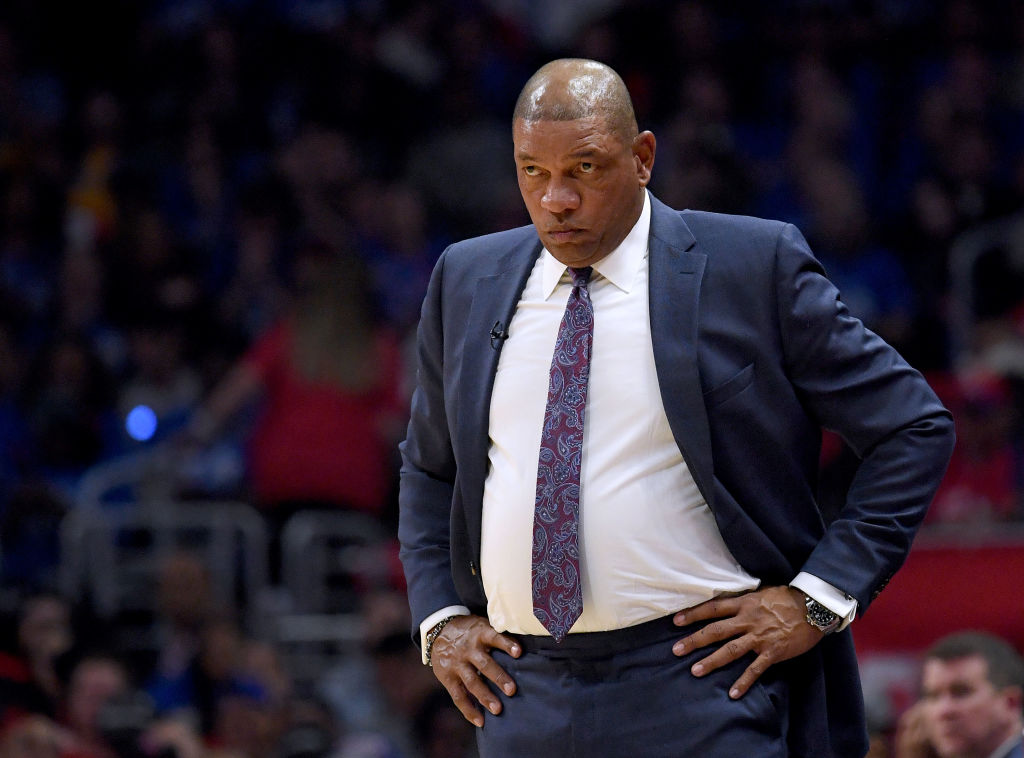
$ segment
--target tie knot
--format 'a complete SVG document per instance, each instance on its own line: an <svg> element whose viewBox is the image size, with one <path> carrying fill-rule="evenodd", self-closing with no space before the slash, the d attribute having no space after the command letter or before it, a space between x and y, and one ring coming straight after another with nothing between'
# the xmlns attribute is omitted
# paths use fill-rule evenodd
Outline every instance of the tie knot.
<svg viewBox="0 0 1024 758"><path fill-rule="evenodd" d="M588 282L593 270L592 267L577 268L569 267L568 269L573 279L573 283L574 287L584 287Z"/></svg>

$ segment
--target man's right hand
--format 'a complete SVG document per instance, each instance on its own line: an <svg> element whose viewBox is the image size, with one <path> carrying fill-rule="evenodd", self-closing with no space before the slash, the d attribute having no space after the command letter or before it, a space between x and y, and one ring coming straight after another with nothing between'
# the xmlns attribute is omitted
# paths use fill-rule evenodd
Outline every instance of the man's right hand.
<svg viewBox="0 0 1024 758"><path fill-rule="evenodd" d="M515 682L492 657L491 650L497 647L516 659L522 654L522 648L515 640L494 630L484 617L473 615L455 617L443 629L434 642L431 651L432 668L436 677L447 689L454 703L466 719L478 727L483 727L484 718L476 703L481 704L495 716L502 710L501 702L483 679L490 680L509 696L516 692Z"/></svg>
<svg viewBox="0 0 1024 758"><path fill-rule="evenodd" d="M938 758L936 751L932 748L928 732L927 720L924 711L926 705L922 702L918 702L905 711L898 721L896 736L894 744L894 758Z"/></svg>

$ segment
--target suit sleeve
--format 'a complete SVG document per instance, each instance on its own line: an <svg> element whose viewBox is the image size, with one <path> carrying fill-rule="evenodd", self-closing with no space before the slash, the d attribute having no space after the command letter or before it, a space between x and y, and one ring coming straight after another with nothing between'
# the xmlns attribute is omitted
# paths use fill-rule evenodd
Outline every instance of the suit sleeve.
<svg viewBox="0 0 1024 758"><path fill-rule="evenodd" d="M412 618L414 639L419 640L418 628L421 621L442 607L461 604L452 579L450 552L450 519L456 468L447 419L444 392L444 334L442 296L446 251L435 266L424 302L417 334L417 385L413 394L407 436L400 446L402 461L399 498L399 527L400 555L407 581Z"/></svg>
<svg viewBox="0 0 1024 758"><path fill-rule="evenodd" d="M804 405L821 425L838 433L861 459L843 508L801 569L845 591L857 601L862 614L903 562L948 464L954 441L952 419L921 375L905 362L894 349L852 317L798 230L787 224L777 243L775 280L785 368Z"/></svg>

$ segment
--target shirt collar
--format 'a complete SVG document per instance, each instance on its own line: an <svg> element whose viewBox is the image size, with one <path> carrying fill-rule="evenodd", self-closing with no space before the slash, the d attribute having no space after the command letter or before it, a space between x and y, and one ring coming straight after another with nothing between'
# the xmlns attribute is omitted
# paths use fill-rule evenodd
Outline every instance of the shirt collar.
<svg viewBox="0 0 1024 758"><path fill-rule="evenodd" d="M649 194L645 189L642 211L634 226L616 249L593 265L594 270L624 292L628 292L635 280L636 274L648 252L651 213ZM567 269L566 265L560 262L545 248L542 252L543 263L542 290L545 300L552 295Z"/></svg>

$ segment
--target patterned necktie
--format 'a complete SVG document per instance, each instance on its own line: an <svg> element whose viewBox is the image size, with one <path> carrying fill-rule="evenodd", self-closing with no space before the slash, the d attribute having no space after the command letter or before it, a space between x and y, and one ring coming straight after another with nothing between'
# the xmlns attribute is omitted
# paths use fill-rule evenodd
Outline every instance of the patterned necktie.
<svg viewBox="0 0 1024 758"><path fill-rule="evenodd" d="M578 536L583 429L593 335L593 310L587 285L592 268L568 269L573 277L573 285L559 329L552 361L539 457L532 552L532 593L534 614L557 642L561 642L582 612L582 593L580 575Z"/></svg>

